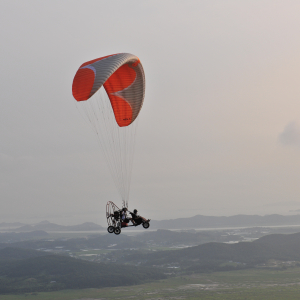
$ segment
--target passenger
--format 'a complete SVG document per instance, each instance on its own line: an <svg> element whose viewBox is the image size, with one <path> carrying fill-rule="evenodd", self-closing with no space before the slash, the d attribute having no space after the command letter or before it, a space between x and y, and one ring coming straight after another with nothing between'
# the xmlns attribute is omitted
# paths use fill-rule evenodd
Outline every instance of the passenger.
<svg viewBox="0 0 300 300"><path fill-rule="evenodd" d="M128 224L130 220L127 215L127 208L125 207L121 210L121 214L122 226L128 226Z"/></svg>

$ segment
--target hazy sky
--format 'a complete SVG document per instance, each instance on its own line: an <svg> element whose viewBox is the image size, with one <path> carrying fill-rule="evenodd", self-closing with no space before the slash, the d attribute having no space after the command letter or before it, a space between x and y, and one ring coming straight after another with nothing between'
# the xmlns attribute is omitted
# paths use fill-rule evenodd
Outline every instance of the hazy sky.
<svg viewBox="0 0 300 300"><path fill-rule="evenodd" d="M119 203L119 198L95 137L79 116L71 90L73 78L80 64L88 60L115 53L126 52L137 55L143 64L146 76L146 98L140 115L131 190L130 209L137 208L141 214L152 219L167 219L198 214L215 215L289 213L300 208L300 57L299 18L300 2L283 0L189 1L139 1L124 0L104 1L61 1L22 1L2 0L0 14L1 61L0 160L0 184L1 202L0 221L16 221L37 222L45 219L63 224L71 224L87 221L105 224L105 203L110 200Z"/></svg>

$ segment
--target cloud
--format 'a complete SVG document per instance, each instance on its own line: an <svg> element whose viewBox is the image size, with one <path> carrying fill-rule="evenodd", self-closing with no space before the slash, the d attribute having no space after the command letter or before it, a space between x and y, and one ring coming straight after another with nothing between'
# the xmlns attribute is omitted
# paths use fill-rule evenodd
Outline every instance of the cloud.
<svg viewBox="0 0 300 300"><path fill-rule="evenodd" d="M300 126L295 122L290 122L279 135L279 140L281 144L288 146L300 146Z"/></svg>

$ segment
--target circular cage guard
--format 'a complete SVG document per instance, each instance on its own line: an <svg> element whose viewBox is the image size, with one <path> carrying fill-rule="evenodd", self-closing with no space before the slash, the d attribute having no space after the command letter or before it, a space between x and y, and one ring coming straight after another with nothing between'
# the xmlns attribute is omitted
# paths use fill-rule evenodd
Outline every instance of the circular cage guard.
<svg viewBox="0 0 300 300"><path fill-rule="evenodd" d="M118 208L112 201L108 201L106 205L106 214L108 226L116 226L116 221L114 217L115 212L120 212L119 206Z"/></svg>

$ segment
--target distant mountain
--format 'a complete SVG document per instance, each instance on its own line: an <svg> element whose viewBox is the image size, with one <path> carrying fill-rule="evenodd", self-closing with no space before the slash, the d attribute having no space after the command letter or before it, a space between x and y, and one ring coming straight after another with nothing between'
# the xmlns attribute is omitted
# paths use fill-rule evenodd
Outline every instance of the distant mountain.
<svg viewBox="0 0 300 300"><path fill-rule="evenodd" d="M88 231L107 230L101 226L91 222L86 222L82 224L78 225L67 226L63 225L58 225L47 221L43 221L35 225L25 225L18 228L14 228L14 231L22 232L39 230L48 231Z"/></svg>
<svg viewBox="0 0 300 300"><path fill-rule="evenodd" d="M238 215L226 217L224 216L209 216L197 215L193 217L187 218L182 218L158 221L154 220L150 221L151 229L179 229L212 228L235 227L244 227L267 226L292 225L300 225L300 214L296 215L288 216L274 214L272 215L267 215L263 216L255 215Z"/></svg>
<svg viewBox="0 0 300 300"><path fill-rule="evenodd" d="M113 249L126 249L135 247L138 248L146 247L146 242L139 241L139 239L131 236L123 235L122 234L118 236L114 234L106 234L100 234L86 238L79 238L51 240L39 239L18 241L10 244L11 247L19 248L32 249L40 249L49 250L55 252L65 252L65 250L77 252L81 251L81 249L112 249L111 244L114 245ZM0 249L5 248L9 245L3 241L0 245Z"/></svg>
<svg viewBox="0 0 300 300"><path fill-rule="evenodd" d="M103 227L92 222L86 222L84 223L79 225L67 226L69 231L85 231L102 230L106 230L106 228L103 228Z"/></svg>
<svg viewBox="0 0 300 300"><path fill-rule="evenodd" d="M138 253L126 257L126 261L134 263L139 262L143 265L151 266L156 265L176 264L180 265L182 269L200 272L218 270L222 270L225 263L235 262L239 268L252 267L258 264L264 263L271 259L286 261L300 261L300 233L286 235L280 234L267 235L253 242L242 242L234 244L216 243L208 243L193 247L186 248L181 250L167 251L162 251L148 254ZM227 270L229 267L225 265Z"/></svg>
<svg viewBox="0 0 300 300"><path fill-rule="evenodd" d="M8 228L12 227L14 228L19 227L25 225L25 224L19 222L9 223L4 222L0 223L0 229L3 228Z"/></svg>
<svg viewBox="0 0 300 300"><path fill-rule="evenodd" d="M224 216L208 216L198 215L188 218L182 218L158 221L156 220L151 220L150 225L150 229L186 229L209 228L241 227L277 226L292 225L300 225L300 214L288 216L275 214L271 215L262 216L256 215L238 215L226 217ZM9 228L7 224L11 224L10 232L11 231L25 232L38 230L49 231L93 231L106 230L106 228L92 222L86 222L82 224L69 226L55 224L48 221L43 221L33 225L26 225L19 223L0 223L0 228ZM22 226L16 228L16 224L21 224Z"/></svg>
<svg viewBox="0 0 300 300"><path fill-rule="evenodd" d="M45 220L43 221L42 221L36 224L48 224L52 223L46 220Z"/></svg>

